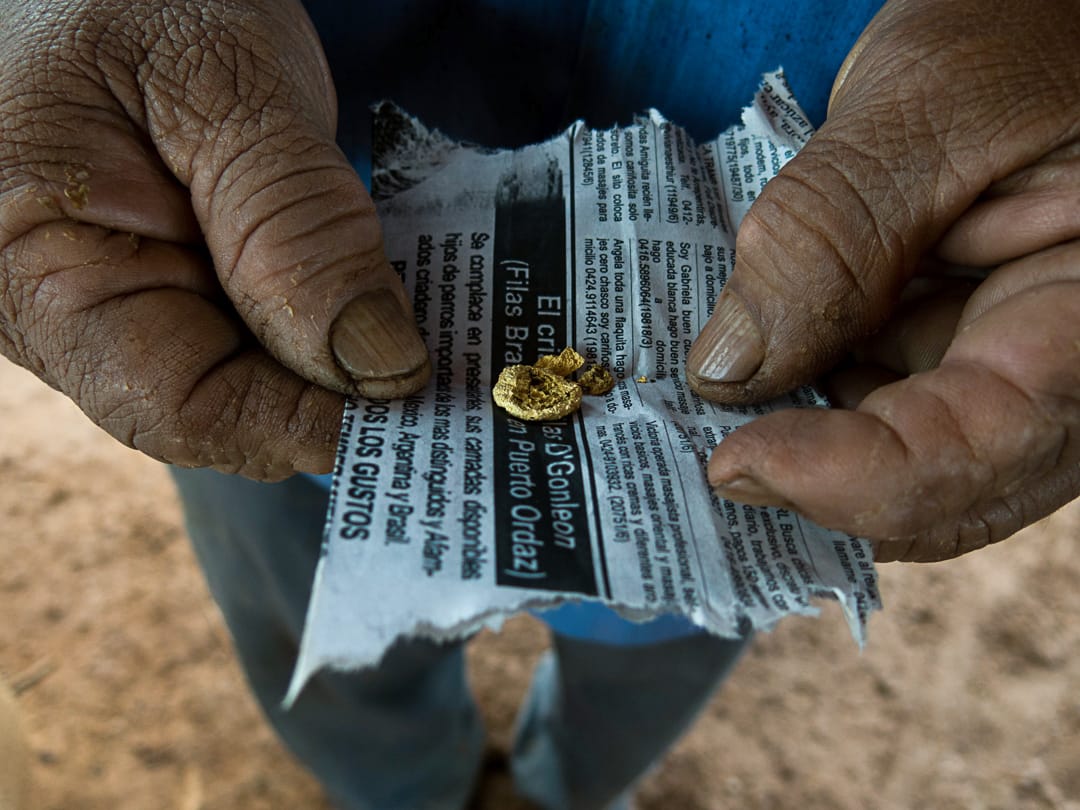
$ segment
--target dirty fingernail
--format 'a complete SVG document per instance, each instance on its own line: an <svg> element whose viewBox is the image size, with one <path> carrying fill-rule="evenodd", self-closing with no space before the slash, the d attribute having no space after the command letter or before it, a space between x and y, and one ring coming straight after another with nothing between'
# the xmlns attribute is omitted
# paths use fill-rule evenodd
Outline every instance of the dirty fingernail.
<svg viewBox="0 0 1080 810"><path fill-rule="evenodd" d="M688 371L704 383L734 383L749 380L756 372L764 360L765 345L759 329L739 299L729 295L722 295L717 302L716 310L691 348L687 360Z"/></svg>
<svg viewBox="0 0 1080 810"><path fill-rule="evenodd" d="M740 476L726 482L713 485L714 490L719 497L729 500L761 506L791 508L793 504L754 478L747 476Z"/></svg>
<svg viewBox="0 0 1080 810"><path fill-rule="evenodd" d="M379 289L362 294L347 304L332 325L330 332L330 345L338 363L352 378L358 392L363 396L374 398L390 398L406 396L422 388L430 374L429 355L413 324L411 315L405 311L396 295L388 289Z"/></svg>

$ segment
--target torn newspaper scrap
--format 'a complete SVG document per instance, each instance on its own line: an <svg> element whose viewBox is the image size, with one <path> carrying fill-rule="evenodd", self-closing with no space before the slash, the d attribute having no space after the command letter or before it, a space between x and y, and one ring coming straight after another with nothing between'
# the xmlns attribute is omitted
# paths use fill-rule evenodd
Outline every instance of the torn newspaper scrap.
<svg viewBox="0 0 1080 810"><path fill-rule="evenodd" d="M869 611L880 607L872 555L867 542L816 527L790 511L738 505L713 496L704 471L710 449L741 424L778 407L825 407L822 396L808 386L766 406L725 407L700 399L685 384L684 360L730 271L738 224L762 187L811 135L810 126L778 73L768 74L741 123L701 147L655 111L625 128L593 131L579 122L549 142L513 151L492 151L453 143L386 103L378 112L374 182L388 255L413 296L417 320L432 354L434 375L426 391L402 401L354 401L347 405L332 487L325 542L289 699L322 667L350 669L373 665L399 636L461 637L519 610L573 600L600 600L636 620L674 611L722 637L770 627L786 614L815 614L812 596L837 597L860 645ZM559 352L568 345L612 371L618 382L604 397L584 397L579 411L554 422L516 420L492 402L492 387L502 368Z"/></svg>

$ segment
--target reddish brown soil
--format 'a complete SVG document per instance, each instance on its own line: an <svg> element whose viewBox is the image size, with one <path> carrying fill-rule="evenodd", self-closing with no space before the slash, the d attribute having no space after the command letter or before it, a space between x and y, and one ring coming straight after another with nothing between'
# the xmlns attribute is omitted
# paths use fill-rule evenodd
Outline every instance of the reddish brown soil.
<svg viewBox="0 0 1080 810"><path fill-rule="evenodd" d="M643 784L637 805L644 810L933 808L937 810L1080 810L1080 504L1074 504L1001 546L946 564L881 568L886 611L872 619L870 647L860 655L832 604L818 620L790 620L760 640L690 734ZM83 418L72 405L21 370L0 363L0 672L15 686L31 745L36 804L40 810L242 810L329 807L313 780L283 751L258 714L231 654L230 642L186 544L168 477L159 465L117 445ZM513 714L546 636L536 622L521 617L472 644L470 671L496 747L505 747ZM517 808L506 780L495 775L477 806L501 810Z"/></svg>

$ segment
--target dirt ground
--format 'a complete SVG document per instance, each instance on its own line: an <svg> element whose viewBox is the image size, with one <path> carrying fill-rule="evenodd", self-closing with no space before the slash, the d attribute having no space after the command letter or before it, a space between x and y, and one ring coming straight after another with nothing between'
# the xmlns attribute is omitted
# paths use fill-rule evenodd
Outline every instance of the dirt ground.
<svg viewBox="0 0 1080 810"><path fill-rule="evenodd" d="M1080 507L1078 502L1002 545L950 563L927 566L884 566L880 575L886 610L872 619L870 646L860 655L834 605L825 605L820 619L792 619L759 640L695 727L640 788L640 810L772 809L829 810L880 808L1080 810ZM330 807L314 782L275 741L245 689L219 615L210 600L184 536L174 495L163 467L117 445L82 417L71 404L20 370L0 360L0 672L16 690L30 738L37 807L43 810L250 810ZM520 617L472 646L470 670L497 749L506 747L512 716L546 636L538 623ZM479 806L488 810L517 808L505 780L494 779Z"/></svg>

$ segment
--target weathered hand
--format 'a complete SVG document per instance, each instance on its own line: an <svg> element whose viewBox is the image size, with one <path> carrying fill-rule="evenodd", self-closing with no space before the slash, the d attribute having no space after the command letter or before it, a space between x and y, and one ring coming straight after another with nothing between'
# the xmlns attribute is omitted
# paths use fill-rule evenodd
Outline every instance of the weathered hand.
<svg viewBox="0 0 1080 810"><path fill-rule="evenodd" d="M209 466L269 480L297 471L325 471L331 464L344 393L402 396L425 384L430 366L402 288L384 256L371 198L334 142L336 101L319 42L300 4L292 0L2 1L0 16L0 351L74 399L90 418L120 440L160 459L187 466Z"/></svg>
<svg viewBox="0 0 1080 810"><path fill-rule="evenodd" d="M758 420L726 438L710 460L709 479L724 497L765 505L787 505L824 525L874 539L878 559L933 560L951 557L1004 538L1080 494L1080 92L1080 20L1074 0L971 2L967 0L895 0L885 6L858 42L836 82L827 122L801 153L768 185L742 225L737 242L737 268L688 360L691 382L704 396L732 403L767 398L832 369L852 348L863 365L839 373L836 388L855 410L780 412ZM956 266L984 268L975 280L956 279Z"/></svg>

